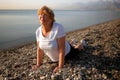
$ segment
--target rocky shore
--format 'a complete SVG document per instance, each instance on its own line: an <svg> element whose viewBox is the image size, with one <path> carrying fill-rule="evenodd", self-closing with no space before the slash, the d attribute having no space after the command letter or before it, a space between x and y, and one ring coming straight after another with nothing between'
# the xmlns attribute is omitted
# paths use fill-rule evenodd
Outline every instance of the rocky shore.
<svg viewBox="0 0 120 80"><path fill-rule="evenodd" d="M36 64L36 42L31 43L26 45L15 48L14 48L7 50L0 50L0 80L120 80L120 19L116 19L118 20L115 20L92 26L90 26L86 28L74 31L67 33L66 40L70 41L71 37L76 39L76 42L79 43L81 39L85 38L85 41L86 39L88 45L85 49L85 51L81 51L80 53L75 59L71 60L65 62L65 65L63 69L62 69L57 73L53 73L53 68L58 64L56 63L52 63L47 56L44 56L43 63L43 65L37 69L36 70L32 70L31 67L32 65Z"/></svg>

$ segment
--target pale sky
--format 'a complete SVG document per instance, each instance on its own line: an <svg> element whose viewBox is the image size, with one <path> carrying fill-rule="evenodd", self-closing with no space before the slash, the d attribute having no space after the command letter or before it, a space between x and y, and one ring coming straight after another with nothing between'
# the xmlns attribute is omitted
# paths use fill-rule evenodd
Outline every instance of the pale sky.
<svg viewBox="0 0 120 80"><path fill-rule="evenodd" d="M37 9L44 5L46 5L52 8L53 9L66 9L64 8L70 9L79 7L77 3L86 3L98 1L108 1L106 0L0 0L0 9Z"/></svg>

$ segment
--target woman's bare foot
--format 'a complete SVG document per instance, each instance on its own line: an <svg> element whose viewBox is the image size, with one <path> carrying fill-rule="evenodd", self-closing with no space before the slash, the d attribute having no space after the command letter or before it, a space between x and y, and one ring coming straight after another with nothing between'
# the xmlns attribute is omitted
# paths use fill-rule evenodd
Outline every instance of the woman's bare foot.
<svg viewBox="0 0 120 80"><path fill-rule="evenodd" d="M74 47L76 46L76 40L74 38L70 40L70 44Z"/></svg>
<svg viewBox="0 0 120 80"><path fill-rule="evenodd" d="M84 50L84 48L82 44L78 44L80 45L76 45L75 48L75 49Z"/></svg>
<svg viewBox="0 0 120 80"><path fill-rule="evenodd" d="M83 39L81 41L81 44L75 46L75 48L78 48L80 50L85 50L84 46L85 48L87 45L86 41Z"/></svg>

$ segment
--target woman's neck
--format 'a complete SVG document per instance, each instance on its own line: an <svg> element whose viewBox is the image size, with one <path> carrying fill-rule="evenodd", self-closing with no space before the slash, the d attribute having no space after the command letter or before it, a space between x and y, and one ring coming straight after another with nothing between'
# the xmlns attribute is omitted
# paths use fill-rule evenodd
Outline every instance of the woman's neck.
<svg viewBox="0 0 120 80"><path fill-rule="evenodd" d="M48 32L52 29L52 25L50 24L45 24L47 25L42 25L42 30L46 31L44 32Z"/></svg>
<svg viewBox="0 0 120 80"><path fill-rule="evenodd" d="M52 28L52 25L48 24L50 25L42 25L42 32L43 36L47 36L50 32Z"/></svg>

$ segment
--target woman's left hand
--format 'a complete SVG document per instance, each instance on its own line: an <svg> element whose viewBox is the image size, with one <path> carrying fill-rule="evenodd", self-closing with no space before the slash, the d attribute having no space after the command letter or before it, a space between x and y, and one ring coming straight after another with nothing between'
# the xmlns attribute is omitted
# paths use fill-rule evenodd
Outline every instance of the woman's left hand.
<svg viewBox="0 0 120 80"><path fill-rule="evenodd" d="M59 70L62 68L56 67L55 68L53 71L54 73L59 72Z"/></svg>

